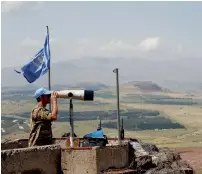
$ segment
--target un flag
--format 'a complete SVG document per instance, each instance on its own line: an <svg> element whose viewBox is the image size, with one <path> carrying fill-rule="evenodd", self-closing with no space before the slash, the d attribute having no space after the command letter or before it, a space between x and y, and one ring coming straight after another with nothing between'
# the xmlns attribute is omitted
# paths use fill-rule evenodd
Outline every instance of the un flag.
<svg viewBox="0 0 202 174"><path fill-rule="evenodd" d="M32 83L42 76L47 73L50 68L50 56L49 39L49 35L47 34L44 45L44 47L38 51L38 53L27 63L21 68L23 76L24 76L29 83ZM18 73L22 73L21 72L14 70Z"/></svg>

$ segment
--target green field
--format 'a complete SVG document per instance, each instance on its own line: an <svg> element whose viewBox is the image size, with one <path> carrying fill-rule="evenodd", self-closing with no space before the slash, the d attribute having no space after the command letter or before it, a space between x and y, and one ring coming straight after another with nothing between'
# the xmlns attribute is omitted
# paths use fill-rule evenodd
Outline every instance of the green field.
<svg viewBox="0 0 202 174"><path fill-rule="evenodd" d="M177 93L147 94L121 93L120 102L121 116L124 120L124 126L127 137L134 137L142 139L143 141L155 143L160 146L177 147L202 147L201 140L202 142L202 122L201 115L202 111L201 102L202 101L200 96L196 96L191 99L184 94ZM95 131L99 122L98 119L98 115L102 119L103 129L106 135L110 137L114 137L117 136L116 122L116 102L115 91L104 89L95 93L95 101L91 102L74 101L75 131L78 135L82 136L90 132ZM23 119L28 122L30 110L37 104L31 97L26 96L28 93L19 92L15 96L15 93L4 93L4 98L2 98L2 116L11 117L11 122L16 118ZM60 112L59 114L60 120L53 124L54 136L59 138L65 132L69 131L68 113L69 107L69 101L61 98L59 101L59 108ZM8 121L1 125L5 128L10 129L7 133L2 133L2 138L28 137L29 128L24 125L25 129L23 130Z"/></svg>
<svg viewBox="0 0 202 174"><path fill-rule="evenodd" d="M136 94L129 94L123 97L122 98L121 102L128 103L140 103L140 102L144 104L151 104L168 105L201 105L202 103L202 101L200 99L184 98L176 98L168 96L163 95L159 95L143 94L144 95Z"/></svg>

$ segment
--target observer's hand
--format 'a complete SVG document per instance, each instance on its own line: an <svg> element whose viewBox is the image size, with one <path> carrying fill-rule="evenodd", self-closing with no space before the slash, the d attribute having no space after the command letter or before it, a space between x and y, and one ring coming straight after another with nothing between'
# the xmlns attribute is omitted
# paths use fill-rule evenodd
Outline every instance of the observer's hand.
<svg viewBox="0 0 202 174"><path fill-rule="evenodd" d="M52 107L52 120L57 120L58 109L57 102L58 93L55 91L53 91L52 95L51 93Z"/></svg>
<svg viewBox="0 0 202 174"><path fill-rule="evenodd" d="M58 93L55 91L53 91L52 95L51 93L51 98L52 100L56 100L58 96Z"/></svg>

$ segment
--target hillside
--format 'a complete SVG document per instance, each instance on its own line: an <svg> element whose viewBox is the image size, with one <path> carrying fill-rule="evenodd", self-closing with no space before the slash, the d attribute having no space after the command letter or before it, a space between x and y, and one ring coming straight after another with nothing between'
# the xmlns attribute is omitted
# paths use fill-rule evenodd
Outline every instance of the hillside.
<svg viewBox="0 0 202 174"><path fill-rule="evenodd" d="M133 82L126 83L120 86L125 90L128 90L132 92L132 91L136 92L147 93L153 93L154 91L154 93L158 92L157 93L161 92L162 93L171 92L170 90L162 87L155 83L151 81L131 81Z"/></svg>
<svg viewBox="0 0 202 174"><path fill-rule="evenodd" d="M69 88L83 89L90 90L94 90L95 91L107 88L108 86L99 82L79 82L81 83L77 83L73 85L69 85Z"/></svg>
<svg viewBox="0 0 202 174"><path fill-rule="evenodd" d="M138 94L148 94L152 95L153 94L166 95L170 95L175 94L175 91L173 91L160 85L157 83L150 81L129 81L131 82L121 83L119 85L119 91L121 96L123 96L131 94L131 95ZM110 95L110 93L112 98L112 94L115 95L116 93L116 86L114 85L103 89L104 90L99 91L99 93L102 92L103 94L107 94Z"/></svg>

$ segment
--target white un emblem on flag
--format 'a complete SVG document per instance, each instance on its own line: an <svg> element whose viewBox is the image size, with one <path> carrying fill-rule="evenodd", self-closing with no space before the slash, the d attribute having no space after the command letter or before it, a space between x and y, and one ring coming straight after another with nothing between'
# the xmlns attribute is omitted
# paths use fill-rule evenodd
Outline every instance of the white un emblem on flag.
<svg viewBox="0 0 202 174"><path fill-rule="evenodd" d="M35 58L37 59L34 59L33 63L37 68L41 66L43 63L43 54L42 54L37 57Z"/></svg>

